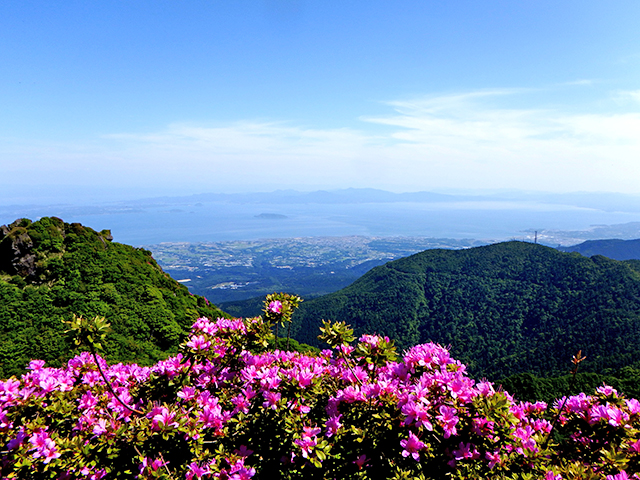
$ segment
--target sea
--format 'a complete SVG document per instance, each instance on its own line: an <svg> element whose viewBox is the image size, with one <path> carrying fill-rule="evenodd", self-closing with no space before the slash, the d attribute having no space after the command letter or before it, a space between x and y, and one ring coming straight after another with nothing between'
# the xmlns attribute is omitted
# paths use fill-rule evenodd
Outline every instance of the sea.
<svg viewBox="0 0 640 480"><path fill-rule="evenodd" d="M37 219L44 216L56 216L69 223L77 222L98 230L110 229L115 241L135 246L149 245L167 242L213 242L283 238L349 236L354 235L392 237L400 236L482 240L487 242L510 240L531 240L535 237L548 238L548 243L565 244L576 240L598 237L593 231L598 231L600 237L607 238L608 226L628 225L623 234L610 234L611 238L640 238L640 211L622 211L535 202L502 201L417 202L323 204L319 203L293 204L273 203L196 202L188 203L166 201L153 203L125 202L90 205L0 205L0 225L10 223L19 218ZM554 236L553 232L565 232ZM565 237L573 240L560 240Z"/></svg>

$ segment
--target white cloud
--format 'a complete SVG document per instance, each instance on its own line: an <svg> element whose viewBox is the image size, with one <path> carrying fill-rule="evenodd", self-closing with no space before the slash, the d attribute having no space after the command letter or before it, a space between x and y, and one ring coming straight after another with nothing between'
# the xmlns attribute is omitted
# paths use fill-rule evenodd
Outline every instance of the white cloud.
<svg viewBox="0 0 640 480"><path fill-rule="evenodd" d="M629 101L640 104L640 90L633 90L629 91L618 91L616 97L621 103L628 103Z"/></svg>
<svg viewBox="0 0 640 480"><path fill-rule="evenodd" d="M412 152L417 172L430 164L434 173L448 179L458 180L463 187L479 186L528 188L559 190L589 190L638 191L636 180L640 174L640 112L618 114L570 114L554 110L506 108L491 104L491 100L505 100L505 95L513 95L518 92L504 91L490 91L390 103L397 114L366 119L367 121L400 128L392 136L400 141L405 152Z"/></svg>
<svg viewBox="0 0 640 480"><path fill-rule="evenodd" d="M562 83L561 85L572 86L589 86L594 85L595 81L591 79L580 79L576 80Z"/></svg>
<svg viewBox="0 0 640 480"><path fill-rule="evenodd" d="M513 188L560 191L590 190L640 193L637 181L640 176L640 112L632 109L622 113L567 114L559 109L515 108L509 103L518 99L523 90L506 89L469 92L389 102L392 113L362 119L362 128L358 131L345 128L321 129L262 121L247 121L215 126L173 124L158 132L110 134L92 144L70 145L12 145L14 167L5 171L13 175L29 174L42 176L42 181L63 174L71 181L142 185L231 185L240 189L243 185L260 186L264 189L309 186L342 187L374 187L402 191L441 188ZM640 100L640 91L618 93L630 99Z"/></svg>

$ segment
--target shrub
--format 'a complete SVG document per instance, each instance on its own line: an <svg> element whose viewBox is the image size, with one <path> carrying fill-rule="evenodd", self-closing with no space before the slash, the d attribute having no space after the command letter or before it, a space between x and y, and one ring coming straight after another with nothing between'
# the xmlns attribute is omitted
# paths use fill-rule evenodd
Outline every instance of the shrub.
<svg viewBox="0 0 640 480"><path fill-rule="evenodd" d="M324 323L321 338L331 346L317 355L269 349L275 318L267 316L247 319L197 319L179 354L149 367L119 364L109 366L93 349L104 337L105 322L78 319L75 326L92 349L71 359L64 368L47 368L43 361L32 360L27 374L0 382L0 434L5 445L0 458L1 478L87 478L246 479L250 478L387 479L493 478L498 479L628 478L640 470L640 402L620 396L612 387L602 386L592 395L581 394L561 399L549 406L541 402L520 402L487 382L475 382L466 375L466 366L450 357L448 349L433 343L415 346L398 358L392 342L382 336L364 335L353 345L353 330L341 323Z"/></svg>

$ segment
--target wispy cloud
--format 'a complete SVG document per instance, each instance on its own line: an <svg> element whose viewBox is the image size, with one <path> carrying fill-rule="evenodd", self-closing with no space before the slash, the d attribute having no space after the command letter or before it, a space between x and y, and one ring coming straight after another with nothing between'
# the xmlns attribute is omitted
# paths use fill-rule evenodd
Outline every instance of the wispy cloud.
<svg viewBox="0 0 640 480"><path fill-rule="evenodd" d="M615 93L615 98L624 103L631 101L640 104L640 90L622 90Z"/></svg>
<svg viewBox="0 0 640 480"><path fill-rule="evenodd" d="M579 79L572 81L564 82L560 85L573 86L590 86L597 82L592 79Z"/></svg>
<svg viewBox="0 0 640 480"><path fill-rule="evenodd" d="M516 108L505 107L505 97L516 95L518 91L496 90L388 103L397 111L393 115L365 118L366 121L399 128L391 135L402 143L404 151L413 153L416 170L431 164L433 173L449 178L457 177L463 186L468 187L474 182L496 187L515 186L521 188L638 191L635 180L640 174L640 112L577 114L566 113L556 109Z"/></svg>
<svg viewBox="0 0 640 480"><path fill-rule="evenodd" d="M445 188L514 188L563 191L586 190L640 192L636 181L640 176L640 91L617 92L615 97L626 100L624 112L618 107L608 112L568 113L560 108L523 107L523 89L495 89L431 96L387 102L388 114L361 118L363 127L358 130L346 128L322 129L266 121L247 121L216 125L174 124L155 132L109 134L92 144L68 145L13 145L12 152L20 167L44 176L63 172L79 181L172 184L248 185L274 188L310 185L332 187L365 186L401 190Z"/></svg>

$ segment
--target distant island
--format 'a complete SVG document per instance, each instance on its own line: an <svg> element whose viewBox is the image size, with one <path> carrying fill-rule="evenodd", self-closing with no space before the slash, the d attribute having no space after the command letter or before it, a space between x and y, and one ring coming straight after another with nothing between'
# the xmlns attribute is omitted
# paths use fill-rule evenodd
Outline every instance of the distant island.
<svg viewBox="0 0 640 480"><path fill-rule="evenodd" d="M289 218L288 216L280 214L268 213L262 213L258 215L255 215L255 218L266 219L274 220L285 219Z"/></svg>

